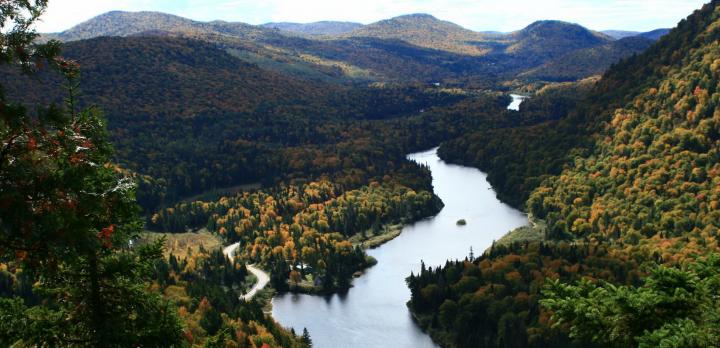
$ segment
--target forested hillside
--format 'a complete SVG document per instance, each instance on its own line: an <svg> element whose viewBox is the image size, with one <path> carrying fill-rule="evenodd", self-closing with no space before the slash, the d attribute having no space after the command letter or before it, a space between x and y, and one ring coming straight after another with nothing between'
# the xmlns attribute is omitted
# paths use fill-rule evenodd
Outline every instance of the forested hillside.
<svg viewBox="0 0 720 348"><path fill-rule="evenodd" d="M599 137L593 153L586 158L579 159L561 175L544 182L529 200L528 209L540 218L547 218L549 223L548 237L560 237L568 232L582 238L591 233L614 239L640 234L646 238L659 237L670 240L674 237L689 237L696 233L707 233L697 236L706 243L717 231L720 213L717 209L717 172L720 168L720 130L717 87L720 63L720 31L717 27L720 9L711 5L703 12L691 18L644 55L628 61L620 69L623 81L636 81L637 87L634 99L623 107L614 110ZM643 83L642 76L654 76ZM676 254L671 259L682 257Z"/></svg>
<svg viewBox="0 0 720 348"><path fill-rule="evenodd" d="M374 237L382 237L382 229L389 225L409 223L436 214L441 203L428 189L418 192L394 182L388 177L385 183L373 182L357 190L343 191L342 187L327 180L300 185L283 186L266 192L258 191L221 199L216 202L200 202L184 203L161 211L152 217L150 226L170 231L179 231L189 228L205 227L221 236L228 243L241 242L241 249L236 256L255 264L260 264L271 270L274 289L287 290L290 285L296 290L304 283L309 283L304 291L328 292L349 287L353 274L373 264L360 246L349 241L352 236L361 241Z"/></svg>
<svg viewBox="0 0 720 348"><path fill-rule="evenodd" d="M488 179L502 200L514 206L522 209L530 194L548 175L558 175L568 161L571 150L588 145L591 140L586 129L576 121L576 110L596 83L594 78L573 83L569 83L547 86L537 92L534 97L522 103L520 112L503 112L506 117L514 122L505 127L478 130L443 143L439 151L440 157L450 162L477 167L488 173Z"/></svg>
<svg viewBox="0 0 720 348"><path fill-rule="evenodd" d="M529 59L534 59L539 62L548 59L556 58L573 51L606 44L610 42L610 38L599 33L593 32L579 25L575 24L558 21L538 21L519 31L509 35L514 41L505 49L508 54L516 56L525 56Z"/></svg>
<svg viewBox="0 0 720 348"><path fill-rule="evenodd" d="M611 69L576 110L562 121L505 132L507 146L530 140L542 158L521 166L506 166L508 174L528 180L528 167L568 156L572 147L585 147L584 151L576 151L561 173L547 177L532 193L526 208L539 220L535 233L543 233L545 241L495 245L478 260L451 262L442 268L426 270L407 279L413 295L409 304L423 326L445 346L628 346L708 347L718 345L717 299L711 295L716 289L715 257L705 258L718 251L717 239L720 217L718 181L720 138L717 106L720 55L720 2L714 1L680 23L678 27L643 54L623 62ZM589 147L583 138L563 138L581 130L593 140ZM549 151L562 138L564 151ZM563 285L584 279L579 285ZM533 190L531 184L518 191ZM494 157L490 151L480 157ZM568 121L578 124L568 129Z"/></svg>
<svg viewBox="0 0 720 348"><path fill-rule="evenodd" d="M636 36L613 41L603 45L573 51L557 58L546 62L538 67L521 74L522 77L529 77L540 80L559 81L573 81L581 79L588 76L601 75L613 64L633 55L641 53L653 44L653 40L647 39L640 36Z"/></svg>
<svg viewBox="0 0 720 348"><path fill-rule="evenodd" d="M310 172L292 168L287 154L299 146L325 146L343 141L348 137L335 130L359 120L387 119L415 114L424 108L449 104L464 99L463 95L425 87L350 88L308 82L263 70L254 65L246 63L207 43L184 39L153 37L116 38L72 42L63 49L66 56L77 60L83 67L79 102L84 105L95 104L102 108L107 117L119 164L125 168L156 179L165 188L168 201L211 189L258 181L273 183L275 179L290 174L319 175L327 172L321 167ZM23 98L28 106L62 100L61 80L50 74L29 78L11 74L13 83L8 86L8 95ZM141 191L143 207L152 208L163 201L163 197L148 197Z"/></svg>

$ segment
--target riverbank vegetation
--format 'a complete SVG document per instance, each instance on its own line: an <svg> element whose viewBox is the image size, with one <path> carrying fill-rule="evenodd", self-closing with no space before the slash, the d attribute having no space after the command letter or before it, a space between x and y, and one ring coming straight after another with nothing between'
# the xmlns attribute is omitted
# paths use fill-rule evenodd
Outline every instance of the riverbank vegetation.
<svg viewBox="0 0 720 348"><path fill-rule="evenodd" d="M166 230L194 229L205 227L221 236L227 243L241 242L236 256L243 260L262 265L271 271L274 288L281 290L288 290L288 282L297 283L309 274L323 291L347 288L354 273L362 270L370 265L364 250L359 244L370 239L379 237L384 226L411 222L436 214L441 206L439 199L430 192L425 190L418 192L389 179L384 183L375 182L356 190L342 192L342 187L327 180L283 187L266 192L260 191L223 198L216 202L204 202L182 203L172 208L164 209L152 217L151 226ZM355 245L350 242L351 237L358 241Z"/></svg>
<svg viewBox="0 0 720 348"><path fill-rule="evenodd" d="M559 174L574 155L582 154L581 148L589 142L591 138L589 134L575 118L575 110L582 102L597 82L597 79L587 79L578 82L555 84L540 88L533 97L522 102L520 112L502 111L506 118L510 121L497 127L485 127L443 143L438 152L441 158L451 163L466 165L479 168L488 174L488 180L496 191L500 199L519 209L523 209L530 193L547 177Z"/></svg>
<svg viewBox="0 0 720 348"><path fill-rule="evenodd" d="M259 347L266 345L273 347L304 347L308 346L301 338L279 326L272 318L263 312L263 303L258 301L245 302L239 299L239 295L248 291L256 281L255 277L249 272L245 264L237 259L231 262L223 253L220 247L209 249L201 247L195 252L167 242L169 257L156 261L154 268L155 272L151 288L161 293L177 307L178 316L183 322L182 336L189 346L198 347L234 345L238 346Z"/></svg>

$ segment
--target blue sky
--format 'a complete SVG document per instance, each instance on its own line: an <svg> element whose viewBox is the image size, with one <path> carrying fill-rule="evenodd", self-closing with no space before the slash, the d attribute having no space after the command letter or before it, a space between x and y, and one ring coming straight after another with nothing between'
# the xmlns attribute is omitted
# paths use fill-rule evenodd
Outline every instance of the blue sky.
<svg viewBox="0 0 720 348"><path fill-rule="evenodd" d="M662 27L674 27L678 22L710 0L485 0L252 0L50 0L49 9L37 29L42 32L53 32L60 31L105 12L113 10L140 11L161 11L203 21L218 19L256 24L274 21L309 22L324 20L336 20L360 22L365 24L408 13L429 13L441 19L448 20L477 31L488 30L510 31L520 29L536 20L545 19L556 19L577 23L596 30L616 29L646 31Z"/></svg>

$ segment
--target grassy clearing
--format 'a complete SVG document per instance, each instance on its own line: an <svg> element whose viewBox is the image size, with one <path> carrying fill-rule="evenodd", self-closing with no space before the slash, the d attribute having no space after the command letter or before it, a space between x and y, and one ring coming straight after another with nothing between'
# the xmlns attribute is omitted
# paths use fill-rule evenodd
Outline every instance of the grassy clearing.
<svg viewBox="0 0 720 348"><path fill-rule="evenodd" d="M392 240L400 235L403 228L403 224L398 224L396 225L392 225L384 226L378 234L374 235L371 230L365 232L365 234L359 233L348 239L354 245L358 245L364 249L374 249Z"/></svg>
<svg viewBox="0 0 720 348"><path fill-rule="evenodd" d="M241 291L244 295L245 294L258 282L258 278L253 274L249 273L246 277L244 282L243 283L237 290Z"/></svg>
<svg viewBox="0 0 720 348"><path fill-rule="evenodd" d="M316 294L321 292L321 288L314 286L314 280L312 275L308 274L299 283L295 284L291 282L288 283L291 292L297 293Z"/></svg>
<svg viewBox="0 0 720 348"><path fill-rule="evenodd" d="M516 229L510 232L500 239L495 242L495 245L509 245L514 243L523 242L540 241L544 240L545 232L547 227L545 221L537 219L531 216L529 217L531 224L528 226L524 226Z"/></svg>
<svg viewBox="0 0 720 348"><path fill-rule="evenodd" d="M272 299L277 293L277 291L269 285L263 289L256 293L255 298L254 296L253 301L256 301L262 305L263 312L267 314L272 314Z"/></svg>
<svg viewBox="0 0 720 348"><path fill-rule="evenodd" d="M137 242L142 243L147 243L152 242L164 237L166 238L164 255L168 257L171 253L180 259L187 257L191 253L198 254L201 249L208 251L223 247L220 239L205 229L203 229L197 232L181 233L159 233L147 231L141 234L141 239Z"/></svg>
<svg viewBox="0 0 720 348"><path fill-rule="evenodd" d="M310 63L317 65L334 68L340 69L344 75L350 78L357 79L371 80L373 77L373 73L369 70L363 69L359 67L340 61L336 61L332 60L324 59L320 57L307 54L300 54L299 57L303 60Z"/></svg>

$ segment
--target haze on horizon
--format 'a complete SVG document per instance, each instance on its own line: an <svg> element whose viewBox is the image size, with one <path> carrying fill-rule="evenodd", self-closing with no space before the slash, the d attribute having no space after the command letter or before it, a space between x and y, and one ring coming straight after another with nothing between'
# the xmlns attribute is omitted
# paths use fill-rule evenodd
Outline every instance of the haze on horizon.
<svg viewBox="0 0 720 348"><path fill-rule="evenodd" d="M306 23L326 20L358 22L366 24L406 14L417 13L427 13L475 31L511 31L520 29L537 20L551 19L577 23L595 30L620 30L647 31L659 28L671 28L693 11L700 8L707 0L515 0L511 7L493 0L402 0L389 2L385 0L342 1L330 0L299 1L295 0L107 0L49 0L49 9L36 29L41 32L60 32L103 13L114 10L133 11L156 11L168 13L200 21L220 20L258 24L270 22L293 22Z"/></svg>

